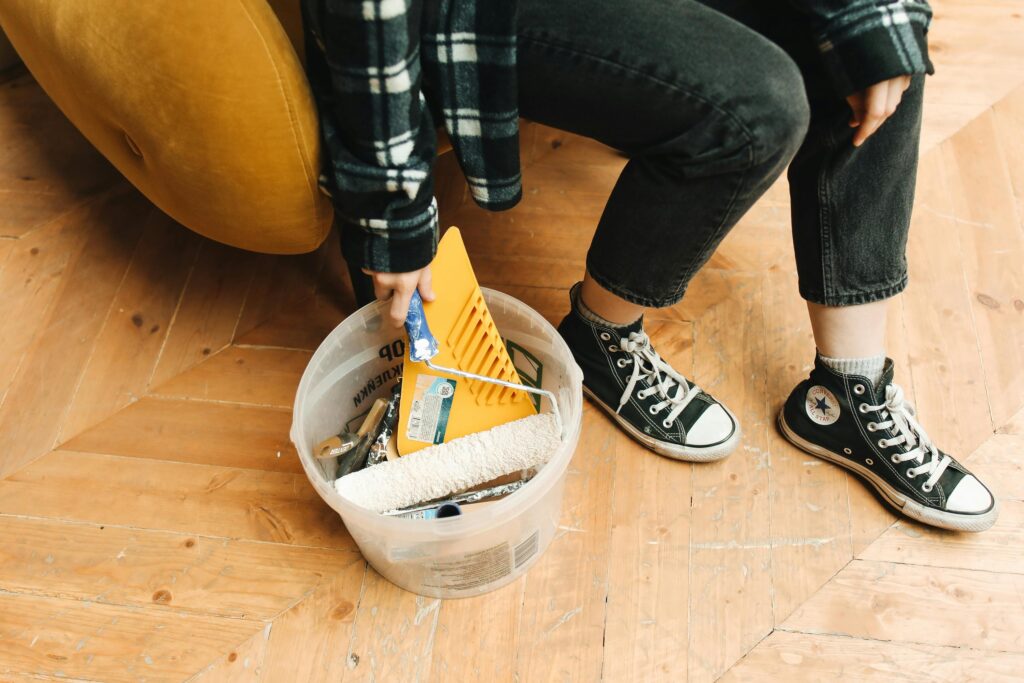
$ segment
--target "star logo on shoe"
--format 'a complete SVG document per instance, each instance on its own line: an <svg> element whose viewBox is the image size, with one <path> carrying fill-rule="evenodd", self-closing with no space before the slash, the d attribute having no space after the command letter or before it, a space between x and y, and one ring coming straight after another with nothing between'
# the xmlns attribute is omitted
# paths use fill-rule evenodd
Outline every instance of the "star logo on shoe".
<svg viewBox="0 0 1024 683"><path fill-rule="evenodd" d="M833 393L823 386L815 385L808 390L805 403L806 413L813 422L825 426L833 424L838 421L840 414L839 402Z"/></svg>

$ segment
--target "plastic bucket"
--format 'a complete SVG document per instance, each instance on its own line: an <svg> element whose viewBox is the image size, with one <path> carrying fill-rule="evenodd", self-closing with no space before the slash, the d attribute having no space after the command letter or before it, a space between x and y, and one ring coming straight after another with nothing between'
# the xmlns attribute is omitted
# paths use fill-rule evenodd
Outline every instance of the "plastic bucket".
<svg viewBox="0 0 1024 683"><path fill-rule="evenodd" d="M359 422L377 397L386 397L400 376L405 349L404 334L383 326L384 303L369 304L348 317L326 337L312 357L299 384L294 407L291 435L306 473L318 494L338 513L368 562L383 576L402 588L422 595L445 598L466 597L492 591L518 578L537 560L553 539L559 522L566 470L578 443L582 410L582 374L557 331L535 311L513 297L483 288L485 300L523 381L535 383L556 394L563 421L562 446L528 484L505 498L474 510L468 505L463 516L429 520L383 516L360 507L339 496L311 452L315 444ZM551 410L545 398L541 410Z"/></svg>

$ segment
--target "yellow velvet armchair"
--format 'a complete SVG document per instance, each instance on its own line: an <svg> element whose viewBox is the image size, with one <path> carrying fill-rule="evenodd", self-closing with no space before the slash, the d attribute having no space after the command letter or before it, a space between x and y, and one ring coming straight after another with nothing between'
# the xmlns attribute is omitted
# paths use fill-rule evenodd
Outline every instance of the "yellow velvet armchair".
<svg viewBox="0 0 1024 683"><path fill-rule="evenodd" d="M266 253L300 253L316 249L330 230L332 211L328 198L318 189L319 143L315 108L299 55L303 54L299 0L0 0L0 25L39 84L86 137L149 199L181 224L219 242Z"/></svg>

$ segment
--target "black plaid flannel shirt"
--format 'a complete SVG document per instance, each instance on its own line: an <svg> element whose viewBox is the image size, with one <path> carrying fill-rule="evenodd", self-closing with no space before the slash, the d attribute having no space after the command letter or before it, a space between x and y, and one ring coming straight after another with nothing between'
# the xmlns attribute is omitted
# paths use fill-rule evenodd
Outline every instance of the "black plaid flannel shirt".
<svg viewBox="0 0 1024 683"><path fill-rule="evenodd" d="M307 42L307 70L319 109L326 168L320 183L331 195L341 227L345 253L362 267L385 272L405 272L426 266L435 254L438 235L437 207L433 194L432 168L436 152L435 111L441 115L475 202L490 210L512 208L521 198L516 77L515 1L507 0L303 0Z"/></svg>
<svg viewBox="0 0 1024 683"><path fill-rule="evenodd" d="M902 75L935 73L928 55L926 34L932 15L931 9L925 0L792 0L810 15L816 32L815 38L826 68L839 95L846 96L881 81Z"/></svg>
<svg viewBox="0 0 1024 683"><path fill-rule="evenodd" d="M439 111L476 203L492 211L511 208L521 199L516 72L516 0L302 0L307 46L307 71L318 106L324 150L324 171L320 183L332 197L346 254L360 266L381 272L406 272L426 266L434 257L438 236L438 219L431 172L436 151L435 113ZM924 0L790 0L810 15L823 61L839 93L844 96L896 75L933 72L925 36L932 11Z"/></svg>

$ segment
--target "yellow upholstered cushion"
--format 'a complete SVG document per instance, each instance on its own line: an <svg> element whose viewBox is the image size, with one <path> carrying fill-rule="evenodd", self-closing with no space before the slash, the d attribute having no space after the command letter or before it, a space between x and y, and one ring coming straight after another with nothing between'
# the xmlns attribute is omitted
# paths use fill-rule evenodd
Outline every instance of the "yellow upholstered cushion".
<svg viewBox="0 0 1024 683"><path fill-rule="evenodd" d="M297 253L316 249L328 232L332 212L327 198L318 190L319 152L316 112L303 70L289 37L301 42L297 0L274 0L274 9L264 0L0 0L0 24L36 79L68 117L113 164L159 207L187 227L220 242L269 253ZM282 14L288 32L275 15L275 9Z"/></svg>

